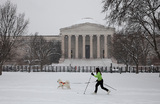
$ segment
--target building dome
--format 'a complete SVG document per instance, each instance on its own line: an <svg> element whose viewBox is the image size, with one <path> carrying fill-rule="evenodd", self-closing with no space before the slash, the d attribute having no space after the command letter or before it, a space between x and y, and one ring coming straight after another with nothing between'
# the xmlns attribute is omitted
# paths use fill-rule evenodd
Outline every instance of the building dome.
<svg viewBox="0 0 160 104"><path fill-rule="evenodd" d="M75 23L76 24L91 23L98 24L96 21L93 20L95 19L88 17L84 18L83 18Z"/></svg>

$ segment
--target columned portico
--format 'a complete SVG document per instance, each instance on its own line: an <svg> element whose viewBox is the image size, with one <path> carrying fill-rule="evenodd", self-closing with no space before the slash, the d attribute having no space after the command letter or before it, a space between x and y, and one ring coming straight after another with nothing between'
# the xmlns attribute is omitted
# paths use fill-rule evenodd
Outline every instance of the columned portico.
<svg viewBox="0 0 160 104"><path fill-rule="evenodd" d="M68 37L68 40L65 40L69 42L65 42L64 37L63 35L62 38L62 55L64 58L72 58L72 57L77 59L81 58L79 56L79 54L81 54L79 50L77 49L82 49L82 58L85 59L87 57L87 58L89 57L89 59L93 59L93 46L94 47L98 50L96 50L97 55L95 56L94 57L99 58L107 58L107 48L108 50L107 41L107 35L103 35L104 37L104 43L103 41L104 47L101 46L100 43L100 35L96 35L97 40L96 43L98 45L94 46L93 44L93 36L92 34L87 36L89 36L89 41L88 43L90 44L86 44L86 35L82 35L82 47L81 47L78 45L79 35L75 35L75 47L72 47L75 50L71 50L72 39L71 37L74 35L64 35ZM103 52L100 51L102 51L101 49L102 47L104 49L104 54L103 56L105 57L101 57L101 55L99 54L103 53ZM65 55L64 53L66 49L66 51L68 50L68 57L67 56L63 56ZM68 48L67 50L64 46L65 43L68 43ZM74 54L75 52L75 56L72 56L73 51L75 51ZM89 55L90 56L86 56L87 54L85 53L89 53ZM90 52L87 52L88 51Z"/></svg>
<svg viewBox="0 0 160 104"><path fill-rule="evenodd" d="M67 59L73 58L78 59L87 59L104 58L108 58L108 51L111 51L107 48L110 42L107 41L111 41L111 38L108 38L108 35L112 37L114 32L114 28L111 28L107 27L107 28L102 25L97 24L93 23L84 23L82 24L74 25L70 27L63 28L60 30L62 38L62 44L61 48L62 52L62 58Z"/></svg>

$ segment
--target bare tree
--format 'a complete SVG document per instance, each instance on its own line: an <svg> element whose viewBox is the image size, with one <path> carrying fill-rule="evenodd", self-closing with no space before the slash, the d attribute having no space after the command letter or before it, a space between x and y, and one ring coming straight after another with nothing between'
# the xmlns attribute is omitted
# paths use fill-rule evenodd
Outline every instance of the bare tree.
<svg viewBox="0 0 160 104"><path fill-rule="evenodd" d="M142 55L143 55L142 51L143 52L142 46L141 48L142 42L141 44L142 41L138 34L134 34L136 35L129 35L128 38L128 43L130 44L124 44L124 47L128 50L129 54L136 66L136 73L138 73L138 69Z"/></svg>
<svg viewBox="0 0 160 104"><path fill-rule="evenodd" d="M17 37L25 33L25 31L29 22L29 21L24 19L24 12L23 14L19 14L15 13L17 12L17 6L13 4L9 1L8 1L4 4L0 5L0 75L2 75L2 67L3 63L7 61L10 57L11 53L13 55L11 52L13 49L14 51L15 45L16 40L17 42Z"/></svg>
<svg viewBox="0 0 160 104"><path fill-rule="evenodd" d="M51 55L50 60L51 63L59 63L59 59L61 58L61 43L62 42L58 41L53 40L52 43L52 49L53 47L52 52L54 54Z"/></svg>
<svg viewBox="0 0 160 104"><path fill-rule="evenodd" d="M39 61L40 60L36 59L34 51L35 51L34 47L34 43L36 39L35 36L39 34L38 33L34 33L36 34L32 36L32 35L27 36L26 40L25 38L26 41L24 41L25 43L22 48L23 52L24 53L25 53L23 56L23 60L25 64L26 62L29 66L29 73L31 70L31 65L35 64L34 63Z"/></svg>
<svg viewBox="0 0 160 104"><path fill-rule="evenodd" d="M158 45L157 36L159 36L160 34L160 1L158 0L104 0L101 2L105 5L103 5L103 11L101 11L106 13L106 18L110 24L116 23L120 26L123 26L123 29L127 29L125 28L130 27L129 29L133 29L131 30L135 32L138 30L141 31L146 39L150 44L154 50L158 58L160 59L160 48ZM130 28L133 27L134 29ZM147 37L149 36L150 38Z"/></svg>
<svg viewBox="0 0 160 104"><path fill-rule="evenodd" d="M147 57L149 52L150 51L148 47L149 47L148 42L144 41L145 40L143 36L142 36L140 32L138 33L131 33L133 34L123 33L115 34L114 37L113 41L114 39L113 48L114 52L113 56L118 60L120 60L124 63L125 63L127 67L126 70L127 71L129 63L131 65L136 65L136 73L138 73L138 66L144 64L146 64L144 60L146 60Z"/></svg>
<svg viewBox="0 0 160 104"><path fill-rule="evenodd" d="M123 63L125 64L127 68L126 69L127 72L128 68L128 67L131 62L131 59L129 53L126 49L126 48L123 47L124 44L128 44L126 39L126 35L124 35L121 33L117 34L119 33L115 33L113 37L113 57L115 57L115 58L118 62Z"/></svg>
<svg viewBox="0 0 160 104"><path fill-rule="evenodd" d="M41 36L38 36L36 33L34 36L30 36L31 38L27 45L27 52L25 58L25 59L28 63L29 65L36 64L40 64L41 72L42 70L44 65L46 64L50 64L52 63L50 59L52 57L53 59L53 55L59 56L62 54L57 51L59 47L56 47L55 42L56 41L48 41Z"/></svg>

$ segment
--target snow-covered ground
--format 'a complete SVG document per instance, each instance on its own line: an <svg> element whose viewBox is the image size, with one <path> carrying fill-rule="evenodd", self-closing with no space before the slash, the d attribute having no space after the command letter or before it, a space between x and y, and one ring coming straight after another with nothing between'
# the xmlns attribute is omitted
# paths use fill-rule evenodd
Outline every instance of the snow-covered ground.
<svg viewBox="0 0 160 104"><path fill-rule="evenodd" d="M88 87L86 91L86 94L83 94L84 91L86 87L86 83L89 79L91 75L89 74L91 73L72 73L64 72L66 73L61 72L57 73L51 72L37 72L33 73L17 72L3 72L3 74L0 78L0 104L160 104L160 78L158 73L142 73L138 74L130 73L121 74L115 73L114 74L108 73L103 73L103 75L104 83L109 85L117 89L117 91L113 90L108 87L111 91L110 95L106 95L108 94L100 88L99 89L97 94L93 96L92 92L94 91L95 82L93 82L97 79L93 77L91 77L91 82ZM71 88L70 90L64 89L60 89L62 88L57 89L58 85L57 81L59 78L64 81L67 80L71 81L70 82Z"/></svg>

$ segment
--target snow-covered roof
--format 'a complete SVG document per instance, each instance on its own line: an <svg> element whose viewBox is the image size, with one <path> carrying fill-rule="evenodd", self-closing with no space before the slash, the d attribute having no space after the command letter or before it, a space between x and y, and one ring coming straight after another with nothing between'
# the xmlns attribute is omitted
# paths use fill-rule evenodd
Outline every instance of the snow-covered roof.
<svg viewBox="0 0 160 104"><path fill-rule="evenodd" d="M69 29L73 27L85 24L90 24L100 26L106 28L105 25L103 25L99 23L92 18L88 17L84 18L82 18L82 19L76 22L71 25L60 29L60 31L61 31L65 29Z"/></svg>
<svg viewBox="0 0 160 104"><path fill-rule="evenodd" d="M88 17L85 18L83 18L75 23L76 24L91 23L98 24L100 24L92 18Z"/></svg>

